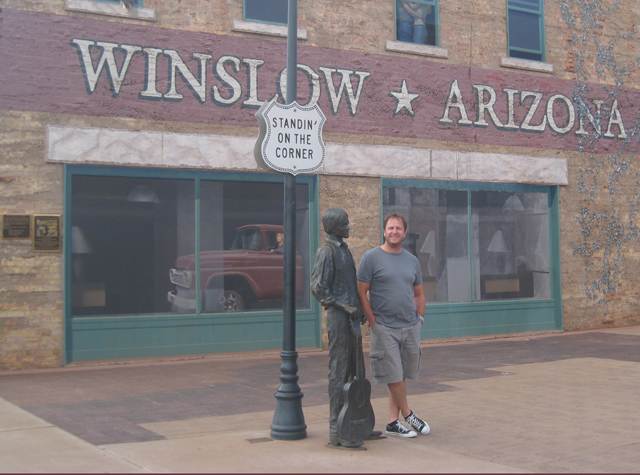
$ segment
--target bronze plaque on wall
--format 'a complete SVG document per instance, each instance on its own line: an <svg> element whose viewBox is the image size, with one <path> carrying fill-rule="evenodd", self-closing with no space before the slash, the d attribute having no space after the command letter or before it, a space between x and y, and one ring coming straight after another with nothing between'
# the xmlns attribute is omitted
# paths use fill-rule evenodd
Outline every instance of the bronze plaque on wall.
<svg viewBox="0 0 640 475"><path fill-rule="evenodd" d="M61 251L62 244L61 215L33 215L33 233L32 248L33 252L57 252Z"/></svg>
<svg viewBox="0 0 640 475"><path fill-rule="evenodd" d="M6 214L2 216L2 239L31 239L31 215L20 215Z"/></svg>

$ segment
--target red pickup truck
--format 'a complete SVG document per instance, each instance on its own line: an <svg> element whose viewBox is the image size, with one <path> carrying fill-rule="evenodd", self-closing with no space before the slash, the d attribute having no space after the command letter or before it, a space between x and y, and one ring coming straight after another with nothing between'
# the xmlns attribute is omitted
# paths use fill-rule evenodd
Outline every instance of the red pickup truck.
<svg viewBox="0 0 640 475"><path fill-rule="evenodd" d="M236 312L249 309L263 302L283 300L283 254L275 251L277 244L277 235L283 232L283 226L259 224L243 226L237 229L237 233L230 250L201 252L200 276L200 286L202 298L202 313L212 313ZM167 293L174 312L183 313L192 313L196 310L195 273L195 255L178 257L174 267L170 271L170 279L176 290ZM296 289L299 296L302 292L302 275L303 269L301 256L297 255Z"/></svg>

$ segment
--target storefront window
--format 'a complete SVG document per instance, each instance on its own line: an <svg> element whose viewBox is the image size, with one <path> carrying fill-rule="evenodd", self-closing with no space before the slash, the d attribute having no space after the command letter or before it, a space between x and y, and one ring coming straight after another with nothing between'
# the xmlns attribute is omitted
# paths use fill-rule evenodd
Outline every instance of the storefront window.
<svg viewBox="0 0 640 475"><path fill-rule="evenodd" d="M225 313L283 308L283 257L279 244L282 240L283 214L283 184L273 182L147 178L74 175L72 180L71 267L71 284L72 316L115 316L120 315ZM297 279L297 308L310 309L308 276L309 257L309 185L298 184Z"/></svg>
<svg viewBox="0 0 640 475"><path fill-rule="evenodd" d="M423 276L423 286L427 302L456 303L488 300L539 298L550 299L550 267L548 194L544 192L525 192L439 189L427 187L390 186L383 188L383 213L398 212L406 217L409 225L403 246L419 259Z"/></svg>
<svg viewBox="0 0 640 475"><path fill-rule="evenodd" d="M200 284L203 291L202 312L207 313L217 313L264 309L281 309L283 294L283 256L281 244L283 237L283 186L279 183L201 181L200 258ZM296 242L298 260L296 286L297 308L309 308L309 287L307 278L309 257L308 226L308 185L300 184L297 189L298 231Z"/></svg>
<svg viewBox="0 0 640 475"><path fill-rule="evenodd" d="M474 259L479 270L480 279L474 279L474 298L483 300L517 298L550 298L549 263L549 238L547 195L543 193L515 193L491 191L476 191L471 193L471 209L474 227Z"/></svg>
<svg viewBox="0 0 640 475"><path fill-rule="evenodd" d="M71 295L73 316L154 314L168 312L172 309L167 299L167 292L172 289L168 274L177 254L194 254L194 181L181 180L88 176L74 176L72 191Z"/></svg>

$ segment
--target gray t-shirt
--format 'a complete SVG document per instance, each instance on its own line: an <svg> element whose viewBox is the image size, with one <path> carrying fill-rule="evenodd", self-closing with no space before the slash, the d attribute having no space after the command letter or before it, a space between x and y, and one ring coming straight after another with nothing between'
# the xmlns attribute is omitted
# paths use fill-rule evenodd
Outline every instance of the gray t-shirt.
<svg viewBox="0 0 640 475"><path fill-rule="evenodd" d="M369 299L377 323L393 328L405 328L415 325L419 319L414 301L414 287L423 283L418 259L413 255L404 249L399 253L391 253L384 251L380 246L366 252L361 260L357 275L357 280L365 283L370 284Z"/></svg>

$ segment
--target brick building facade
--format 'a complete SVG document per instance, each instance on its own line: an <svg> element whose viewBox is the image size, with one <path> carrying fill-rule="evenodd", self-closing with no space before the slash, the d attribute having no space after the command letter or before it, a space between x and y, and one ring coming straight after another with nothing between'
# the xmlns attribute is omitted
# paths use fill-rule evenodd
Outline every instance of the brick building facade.
<svg viewBox="0 0 640 475"><path fill-rule="evenodd" d="M298 2L298 103L319 105L325 115L326 160L317 174L300 178L299 248L303 291L299 297L299 347L321 347L326 339L320 308L308 294L308 271L322 234L318 218L330 206L346 209L353 225L349 244L356 259L380 242L381 216L388 211L400 211L409 217L407 248L420 259L429 299L423 339L557 329L568 331L638 324L638 177L633 160L637 149L640 98L637 59L639 7L612 1L588 5L578 1L498 0L421 0L432 45L399 40L402 2L348 1ZM286 56L285 26L246 18L250 0L190 1L138 0L127 13L119 2L104 0L5 0L0 15L0 208L5 236L0 242L0 368L56 367L73 362L279 348L281 320L277 293L260 297L265 283L234 273L205 283L205 255L242 248L237 229L247 225L281 225L281 176L258 169L252 153L259 127L253 114L264 101L284 96ZM34 228L25 239L12 239L11 218L60 216L61 251L36 253ZM199 263L187 275L202 292L184 290L185 300L167 299L177 288L168 276L177 259L190 254ZM519 46L517 32L520 13L524 30L538 17L540 44ZM240 313L225 313L212 302L220 297L240 296ZM139 186L156 192L152 198L135 198L131 192Z"/></svg>

